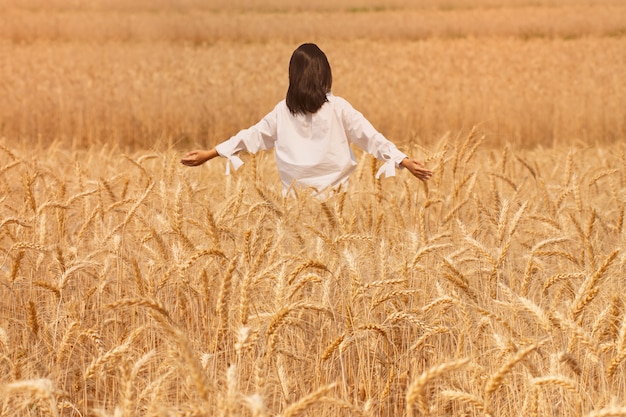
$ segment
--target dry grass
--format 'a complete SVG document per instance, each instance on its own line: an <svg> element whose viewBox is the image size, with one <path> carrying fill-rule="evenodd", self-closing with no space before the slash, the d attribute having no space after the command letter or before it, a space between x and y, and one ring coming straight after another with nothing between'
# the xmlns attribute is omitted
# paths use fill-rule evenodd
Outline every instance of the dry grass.
<svg viewBox="0 0 626 417"><path fill-rule="evenodd" d="M624 39L613 27L624 10L620 2L551 1L530 6L524 2L469 1L425 2L423 8L407 8L402 1L364 4L319 2L315 9L287 9L283 0L273 0L271 8L242 9L241 3L163 2L154 11L147 2L71 3L62 0L6 2L2 24L19 15L35 29L26 31L17 23L1 25L2 79L0 173L0 416L328 416L489 415L626 416L626 306L624 302L626 181ZM191 170L178 164L182 148L217 141L261 117L284 94L287 59L300 35L287 36L273 27L261 42L250 37L260 28L223 22L221 41L209 32L197 42L154 27L180 27L185 12L195 24L220 16L271 22L278 14L292 24L304 16L351 17L381 23L359 41L357 25L320 37L336 72L335 92L348 98L382 130L437 172L427 185L400 171L393 179L374 180L377 162L362 154L348 192L321 202L304 192L283 200L272 154L243 155L246 164L232 176L223 176L224 160ZM402 14L413 20L438 15L433 32L413 39L409 23L390 31ZM127 20L142 23L125 38L115 38ZM523 18L511 27L494 22L519 12ZM563 21L549 28L546 23L555 12L565 12ZM92 32L81 28L81 17L95 17ZM577 9L593 17L576 26ZM46 20L38 10L44 3L54 18ZM448 29L456 18L463 34ZM521 28L537 24L540 36Z"/></svg>

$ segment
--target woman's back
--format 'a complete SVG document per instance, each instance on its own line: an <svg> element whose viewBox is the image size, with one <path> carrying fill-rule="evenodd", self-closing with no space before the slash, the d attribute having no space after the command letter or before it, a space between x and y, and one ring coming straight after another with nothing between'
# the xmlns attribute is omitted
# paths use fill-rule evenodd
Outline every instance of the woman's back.
<svg viewBox="0 0 626 417"><path fill-rule="evenodd" d="M406 156L381 134L357 111L344 99L328 93L326 102L314 113L291 113L284 99L267 115L258 123L250 128L241 131L230 139L216 147L219 154L230 159L236 167L241 161L234 155L244 149L253 152L274 148L277 165L284 192L292 186L313 188L319 191L347 185L349 176L356 166L356 161L349 144L354 143L377 158L384 161L393 174L394 169Z"/></svg>

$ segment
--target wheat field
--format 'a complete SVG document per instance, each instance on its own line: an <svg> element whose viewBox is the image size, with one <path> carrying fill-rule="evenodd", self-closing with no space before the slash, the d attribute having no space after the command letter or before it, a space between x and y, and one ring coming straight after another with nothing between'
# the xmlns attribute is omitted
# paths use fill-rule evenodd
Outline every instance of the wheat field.
<svg viewBox="0 0 626 417"><path fill-rule="evenodd" d="M626 416L626 263L624 215L626 204L626 6L621 1L547 0L426 0L416 6L406 0L318 2L307 6L276 0L253 6L243 1L0 0L0 89L0 416L569 416ZM272 154L243 155L244 167L227 177L223 159L198 168L181 167L180 157L193 147L209 147L261 118L285 94L288 57L300 42L314 40L327 52L334 72L334 93L348 99L400 148L425 161L436 174L423 184L402 170L394 178L374 179L379 162L355 149L359 162L347 191L322 201L303 191L284 199Z"/></svg>

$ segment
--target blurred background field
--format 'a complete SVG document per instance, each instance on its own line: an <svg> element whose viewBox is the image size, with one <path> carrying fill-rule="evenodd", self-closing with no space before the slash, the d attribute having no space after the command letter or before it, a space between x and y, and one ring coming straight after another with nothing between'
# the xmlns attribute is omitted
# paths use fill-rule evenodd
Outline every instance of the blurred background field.
<svg viewBox="0 0 626 417"><path fill-rule="evenodd" d="M486 142L498 146L509 143L523 146L610 143L623 139L626 132L626 5L622 1L547 0L543 1L501 0L350 1L292 2L277 0L262 3L214 1L127 1L2 0L0 19L0 87L0 135L26 142L60 140L81 145L107 142L137 148L207 146L224 139L262 118L286 92L289 54L302 42L317 42L328 55L334 71L334 93L348 99L397 144L431 143L445 133L467 131L476 124L486 135Z"/></svg>

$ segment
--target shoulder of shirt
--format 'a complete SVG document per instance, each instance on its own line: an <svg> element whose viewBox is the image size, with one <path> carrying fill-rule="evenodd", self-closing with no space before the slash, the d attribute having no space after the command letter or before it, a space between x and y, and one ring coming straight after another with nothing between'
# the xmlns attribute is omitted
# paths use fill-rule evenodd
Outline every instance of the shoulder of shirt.
<svg viewBox="0 0 626 417"><path fill-rule="evenodd" d="M278 112L288 111L285 98L284 100L279 101L269 113L267 113L265 117L274 117L277 113Z"/></svg>
<svg viewBox="0 0 626 417"><path fill-rule="evenodd" d="M335 106L338 106L343 108L348 107L348 108L352 108L352 106L347 100L342 97L333 95L332 93L329 93L327 97L329 102Z"/></svg>
<svg viewBox="0 0 626 417"><path fill-rule="evenodd" d="M282 99L282 100L278 102L275 106L274 110L283 108L287 108L286 101L286 99Z"/></svg>

